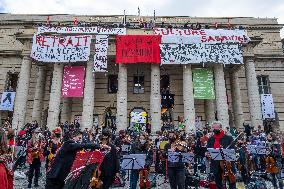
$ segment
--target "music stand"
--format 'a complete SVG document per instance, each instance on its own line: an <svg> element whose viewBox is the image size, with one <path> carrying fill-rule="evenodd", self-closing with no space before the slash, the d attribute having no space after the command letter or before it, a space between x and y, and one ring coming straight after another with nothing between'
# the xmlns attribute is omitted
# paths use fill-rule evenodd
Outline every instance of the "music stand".
<svg viewBox="0 0 284 189"><path fill-rule="evenodd" d="M225 149L219 148L217 149L211 148L206 149L208 150L213 160L220 161L224 160L229 161L235 161L237 160L235 150L233 149Z"/></svg>
<svg viewBox="0 0 284 189"><path fill-rule="evenodd" d="M174 163L180 162L185 163L194 163L194 155L191 153L174 152L173 152L168 152L168 161Z"/></svg>
<svg viewBox="0 0 284 189"><path fill-rule="evenodd" d="M269 152L268 151L266 147L264 146L251 145L247 145L247 149L249 153L250 154L265 155Z"/></svg>
<svg viewBox="0 0 284 189"><path fill-rule="evenodd" d="M146 154L130 154L128 155L123 155L122 161L121 168L125 170L136 170L143 169L145 166Z"/></svg>

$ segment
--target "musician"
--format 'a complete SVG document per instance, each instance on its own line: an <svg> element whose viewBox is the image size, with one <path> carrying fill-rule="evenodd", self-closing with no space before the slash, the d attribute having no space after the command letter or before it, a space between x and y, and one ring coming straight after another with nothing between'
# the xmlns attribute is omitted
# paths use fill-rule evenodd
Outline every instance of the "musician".
<svg viewBox="0 0 284 189"><path fill-rule="evenodd" d="M121 163L122 161L122 156L127 154L130 152L123 152L122 150L122 146L125 145L129 145L129 147L131 143L131 139L130 136L126 134L125 130L120 130L119 132L119 136L116 138L114 143L117 149L119 158ZM122 169L120 170L121 172L121 176L123 180L123 184L124 186L125 182L126 171Z"/></svg>
<svg viewBox="0 0 284 189"><path fill-rule="evenodd" d="M56 127L52 132L52 135L50 140L46 143L44 155L46 156L46 166L45 164L46 171L50 165L50 162L52 162L58 150L61 146L62 144L61 139L61 135L62 131L60 127Z"/></svg>
<svg viewBox="0 0 284 189"><path fill-rule="evenodd" d="M116 147L110 142L111 138L112 135L110 130L106 129L102 130L101 143L107 147L103 149L103 153L105 154L103 162L101 164L101 179L103 183L102 189L106 189L110 188L115 179L116 176L119 177L119 158L116 149Z"/></svg>
<svg viewBox="0 0 284 189"><path fill-rule="evenodd" d="M281 146L279 142L278 142L275 134L271 133L270 132L267 136L267 145L269 152L270 152L268 157L266 159L266 163L267 169L266 167L267 172L271 174L272 176L272 181L275 188L277 188L277 186L278 184L280 188L283 188L283 183L281 177L281 167L282 167L281 163L282 159L281 152ZM268 158L272 158L272 161L268 161Z"/></svg>
<svg viewBox="0 0 284 189"><path fill-rule="evenodd" d="M74 162L77 151L84 149L92 149L109 148L108 146L101 145L90 143L86 143L82 144L82 134L80 131L76 131L65 135L69 135L70 136L65 136L65 140L62 146L55 157L50 169L47 173L46 180L46 184L45 188L48 189L62 189L64 186L64 181L67 176L70 172L73 162Z"/></svg>
<svg viewBox="0 0 284 189"><path fill-rule="evenodd" d="M45 143L43 135L42 136L40 128L36 128L34 132L32 134L32 138L28 141L27 152L27 161L30 167L29 166L28 179L28 188L31 188L33 176L34 178L34 185L35 187L39 187L38 183L39 175L40 177L40 172L41 162L45 161L44 160L44 157L43 152L44 154L44 149Z"/></svg>
<svg viewBox="0 0 284 189"><path fill-rule="evenodd" d="M217 121L214 121L211 127L213 131L213 136L210 137L207 142L207 148L216 148L214 149L221 148L225 148L229 147L230 148L234 148L233 140L232 136L230 136L226 135L222 129L222 123ZM220 165L220 161L216 161L212 159L211 160L211 173L213 173L217 187L219 189L223 189L223 185L222 176L223 173ZM236 189L236 183L234 182L235 183L230 183L229 188L232 189ZM233 169L232 171L235 173L236 169L235 171L234 165L232 165Z"/></svg>
<svg viewBox="0 0 284 189"><path fill-rule="evenodd" d="M148 170L150 170L149 169L153 162L153 152L150 141L146 132L141 132L139 136L137 138L136 142L132 144L130 152L130 154L146 154L145 166L144 168ZM129 189L136 189L137 185L137 182L139 178L139 170L133 170L131 171L130 180L130 185Z"/></svg>
<svg viewBox="0 0 284 189"><path fill-rule="evenodd" d="M182 162L172 162L168 161L168 175L171 188L172 189L184 189L185 187L185 164ZM170 130L168 135L169 143L166 144L164 150L165 148L165 155L167 159L167 156L169 151L174 152L186 152L186 149L181 146L179 146L180 141L177 134L172 130Z"/></svg>

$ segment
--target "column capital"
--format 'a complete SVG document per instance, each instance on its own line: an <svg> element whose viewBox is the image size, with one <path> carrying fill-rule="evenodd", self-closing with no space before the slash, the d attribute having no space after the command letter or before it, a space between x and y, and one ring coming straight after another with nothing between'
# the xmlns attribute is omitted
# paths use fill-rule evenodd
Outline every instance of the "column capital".
<svg viewBox="0 0 284 189"><path fill-rule="evenodd" d="M254 47L258 45L258 44L262 42L262 38L258 37L251 37L251 41L246 45L244 46L243 51L244 49L243 56L248 57L254 57Z"/></svg>
<svg viewBox="0 0 284 189"><path fill-rule="evenodd" d="M18 40L23 44L23 47L21 55L24 57L26 56L30 57L32 46L32 41L29 39L20 39L22 40Z"/></svg>

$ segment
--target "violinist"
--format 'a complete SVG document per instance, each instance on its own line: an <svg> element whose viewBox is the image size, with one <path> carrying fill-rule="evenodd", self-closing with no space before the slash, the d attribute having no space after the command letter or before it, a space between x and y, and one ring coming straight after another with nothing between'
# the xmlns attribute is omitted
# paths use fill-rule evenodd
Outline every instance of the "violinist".
<svg viewBox="0 0 284 189"><path fill-rule="evenodd" d="M44 150L45 143L43 135L42 136L40 128L36 128L34 132L32 134L32 138L28 141L27 150L27 161L29 165L28 180L28 188L31 188L32 186L32 181L34 177L34 185L35 187L39 187L38 182L40 176L40 172L41 162L44 161L43 148Z"/></svg>
<svg viewBox="0 0 284 189"><path fill-rule="evenodd" d="M76 131L72 133L65 133L64 141L62 146L55 157L53 162L51 165L50 169L47 173L46 179L46 183L45 188L48 189L61 189L64 187L65 183L64 181L69 173L70 173L71 168L76 156L76 154L79 150L86 149L93 149L108 148L108 146L101 145L90 143L86 143L82 144L82 134L80 131Z"/></svg>
<svg viewBox="0 0 284 189"><path fill-rule="evenodd" d="M210 137L207 142L207 148L216 148L214 149L221 148L225 148L229 147L230 148L234 148L233 140L232 136L230 136L226 135L222 129L222 123L218 121L214 121L211 127L213 131L213 136ZM213 173L217 187L219 189L223 189L223 183L224 169L221 168L221 163L222 162L211 159L211 173ZM228 169L231 168L231 169L226 171L232 173L230 176L232 177L235 176L236 171L233 163L232 162L231 167L227 166L224 168ZM236 183L234 178L231 179L234 182L229 182L229 189L236 189ZM207 156L211 156L208 153Z"/></svg>
<svg viewBox="0 0 284 189"><path fill-rule="evenodd" d="M146 154L146 157L144 170L132 170L130 176L130 185L129 189L136 189L138 180L139 179L139 172L142 171L143 171L143 175L147 175L145 174L144 173L148 171L153 162L153 152L151 144L147 133L143 132L137 137L137 138L136 142L132 144L130 152L130 154ZM146 178L140 178L141 179L145 179L145 181L148 181L148 179ZM144 182L146 183L148 182Z"/></svg>
<svg viewBox="0 0 284 189"><path fill-rule="evenodd" d="M131 140L130 136L126 134L125 130L120 130L119 132L119 136L115 139L114 144L116 147L118 152L118 156L120 160L121 164L122 162L122 156L124 155L126 155L130 152L128 151L124 151L122 150L122 146L125 145L130 146L131 142ZM123 180L122 179L123 184L122 182L123 186L125 183L126 171L123 169L119 170L121 171L121 176Z"/></svg>
<svg viewBox="0 0 284 189"><path fill-rule="evenodd" d="M171 189L175 189L179 188L180 189L184 189L185 187L185 164L182 162L172 162L168 161L168 175L171 188ZM165 156L167 156L168 152L184 152L188 151L182 146L185 145L186 145L184 141L181 141L177 134L173 131L169 131L168 137L170 142L165 145Z"/></svg>
<svg viewBox="0 0 284 189"><path fill-rule="evenodd" d="M102 162L100 167L101 171L101 179L103 183L102 188L102 189L106 189L110 188L115 179L115 177L119 177L119 159L116 148L110 141L112 135L110 130L106 129L104 129L100 138L101 140L102 145L103 145L109 148L103 148L103 153L105 154L103 162Z"/></svg>
<svg viewBox="0 0 284 189"><path fill-rule="evenodd" d="M51 138L46 144L44 154L46 157L46 166L45 164L46 170L47 170L50 165L50 162L52 162L58 150L61 146L61 135L62 131L60 127L56 127L52 132L52 134Z"/></svg>

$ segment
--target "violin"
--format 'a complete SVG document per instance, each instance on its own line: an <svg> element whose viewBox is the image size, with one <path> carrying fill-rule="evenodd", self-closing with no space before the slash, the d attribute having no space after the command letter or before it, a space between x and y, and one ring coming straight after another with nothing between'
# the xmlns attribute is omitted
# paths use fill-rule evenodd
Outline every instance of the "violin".
<svg viewBox="0 0 284 189"><path fill-rule="evenodd" d="M266 171L269 173L277 174L279 171L279 169L277 168L275 159L271 156L268 156L268 158L267 156L265 160L266 164Z"/></svg>
<svg viewBox="0 0 284 189"><path fill-rule="evenodd" d="M101 171L98 169L96 169L93 174L93 176L90 182L90 187L94 189L98 189L102 188L102 184L103 184L102 180L100 179L101 175Z"/></svg>
<svg viewBox="0 0 284 189"><path fill-rule="evenodd" d="M148 177L149 175L148 170L144 169L139 172L140 178L140 182L139 186L140 184L140 189L149 189L151 188L151 184L150 181Z"/></svg>

